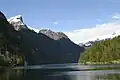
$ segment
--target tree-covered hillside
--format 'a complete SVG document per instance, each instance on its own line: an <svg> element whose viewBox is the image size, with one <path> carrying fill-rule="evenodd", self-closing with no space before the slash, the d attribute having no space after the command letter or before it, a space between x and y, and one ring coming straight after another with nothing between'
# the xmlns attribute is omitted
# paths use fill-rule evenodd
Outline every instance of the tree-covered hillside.
<svg viewBox="0 0 120 80"><path fill-rule="evenodd" d="M120 63L120 36L116 36L118 37L114 37L113 39L109 39L99 42L96 43L92 45L92 47L88 49L81 54L79 61L79 63L90 64L109 64L116 63Z"/></svg>
<svg viewBox="0 0 120 80"><path fill-rule="evenodd" d="M18 36L19 34L20 33L16 32L12 26L12 25L9 24L6 19L4 15L4 13L3 15L0 11L0 66L10 66L19 65L23 65L24 58L21 54L20 56L20 47L19 49L21 39L20 37L22 36Z"/></svg>

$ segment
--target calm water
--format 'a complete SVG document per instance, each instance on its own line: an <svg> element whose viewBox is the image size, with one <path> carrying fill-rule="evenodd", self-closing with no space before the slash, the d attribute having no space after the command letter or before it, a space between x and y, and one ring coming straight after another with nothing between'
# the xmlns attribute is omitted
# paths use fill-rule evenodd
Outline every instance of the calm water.
<svg viewBox="0 0 120 80"><path fill-rule="evenodd" d="M44 68L40 66L32 66L26 69L20 68L20 66L18 70L18 68L6 70L7 71L1 71L0 74L0 80L120 80L120 71L119 69L115 70L117 69L107 70L85 70L87 68L91 68L90 66L88 67L89 66L80 65L76 65L69 67L71 66L64 67L66 66L62 67L63 65L60 67L60 64L59 67L53 66L53 69L52 66L44 66ZM100 66L102 67L111 66L109 65L102 65L104 66ZM68 68L72 68L73 69L68 69ZM118 66L119 68L119 65L115 65ZM84 67L85 69L83 69Z"/></svg>

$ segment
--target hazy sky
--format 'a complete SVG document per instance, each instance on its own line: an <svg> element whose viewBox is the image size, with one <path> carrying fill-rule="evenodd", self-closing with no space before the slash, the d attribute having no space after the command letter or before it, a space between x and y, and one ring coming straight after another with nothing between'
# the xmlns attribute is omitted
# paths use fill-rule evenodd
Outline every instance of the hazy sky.
<svg viewBox="0 0 120 80"><path fill-rule="evenodd" d="M85 28L94 26L94 25L103 23L110 18L110 16L116 13L119 13L120 11L120 0L2 0L1 2L0 0L0 5L1 11L3 11L5 13L7 17L10 17L15 16L20 14L23 15L25 23L30 26L37 28L48 28L59 31L71 31L77 29Z"/></svg>

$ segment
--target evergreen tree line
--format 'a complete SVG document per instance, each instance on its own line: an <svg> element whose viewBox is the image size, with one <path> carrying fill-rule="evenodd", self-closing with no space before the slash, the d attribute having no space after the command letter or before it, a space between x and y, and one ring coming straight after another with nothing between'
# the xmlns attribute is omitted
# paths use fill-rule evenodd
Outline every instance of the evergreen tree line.
<svg viewBox="0 0 120 80"><path fill-rule="evenodd" d="M79 63L88 64L111 64L116 63L114 64L119 63L120 63L120 36L116 36L118 37L115 37L111 39L107 39L103 41L98 42L93 44L91 47L84 51L85 52L81 54L79 61Z"/></svg>

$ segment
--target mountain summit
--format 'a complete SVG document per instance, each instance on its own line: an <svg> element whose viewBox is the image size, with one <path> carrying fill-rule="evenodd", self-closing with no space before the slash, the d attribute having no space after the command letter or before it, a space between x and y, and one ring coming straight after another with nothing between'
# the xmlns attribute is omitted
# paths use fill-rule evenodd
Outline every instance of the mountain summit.
<svg viewBox="0 0 120 80"><path fill-rule="evenodd" d="M19 16L12 17L8 19L7 19L9 23L13 25L15 29L15 30L28 29L28 28L24 22L23 21L22 15L17 15Z"/></svg>

